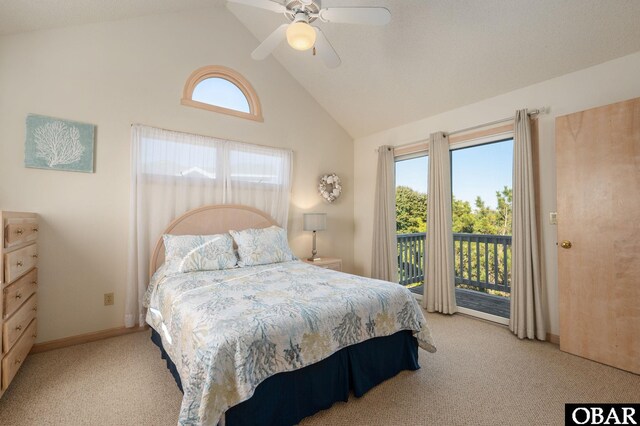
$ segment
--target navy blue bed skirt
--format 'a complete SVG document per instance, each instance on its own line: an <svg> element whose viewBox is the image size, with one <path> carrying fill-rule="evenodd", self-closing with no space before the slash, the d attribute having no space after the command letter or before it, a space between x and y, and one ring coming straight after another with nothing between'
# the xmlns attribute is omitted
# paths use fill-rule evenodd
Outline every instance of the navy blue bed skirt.
<svg viewBox="0 0 640 426"><path fill-rule="evenodd" d="M351 390L357 398L378 384L396 375L402 370L416 370L420 368L418 361L418 344L411 331L401 331L390 336L374 338L342 349L322 361L294 371L277 374L267 379L260 384L251 398L229 409L226 414L226 426L294 425L304 418L324 409L331 407L337 401L347 401ZM166 360L167 366L182 392L181 381L175 365L165 351L159 334L152 329L151 339L160 349L162 358Z"/></svg>

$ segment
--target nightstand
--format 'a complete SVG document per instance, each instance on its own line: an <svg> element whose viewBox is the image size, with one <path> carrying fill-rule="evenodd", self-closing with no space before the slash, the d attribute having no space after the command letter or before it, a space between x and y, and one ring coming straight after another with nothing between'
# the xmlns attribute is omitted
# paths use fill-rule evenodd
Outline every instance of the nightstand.
<svg viewBox="0 0 640 426"><path fill-rule="evenodd" d="M342 260L338 258L322 257L320 259L313 261L306 259L300 259L304 262L316 266L323 268L328 269L339 271L343 270L342 269Z"/></svg>

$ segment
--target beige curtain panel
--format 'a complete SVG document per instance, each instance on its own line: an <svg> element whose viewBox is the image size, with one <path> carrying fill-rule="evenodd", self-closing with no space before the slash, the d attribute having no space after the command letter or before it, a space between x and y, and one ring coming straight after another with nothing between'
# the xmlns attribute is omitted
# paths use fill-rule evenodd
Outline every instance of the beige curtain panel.
<svg viewBox="0 0 640 426"><path fill-rule="evenodd" d="M510 330L520 338L546 340L546 330L542 308L541 273L538 244L535 208L535 193L533 171L531 124L527 110L518 110L515 115L514 132L513 193L512 266L511 295L510 308L511 312L510 323Z"/></svg>
<svg viewBox="0 0 640 426"><path fill-rule="evenodd" d="M452 209L450 155L448 138L442 131L430 135L429 152L429 170L426 248L425 264L426 278L426 291L423 300L424 305L428 312L440 312L446 314L453 314L457 311L454 282L454 258L452 224Z"/></svg>
<svg viewBox="0 0 640 426"><path fill-rule="evenodd" d="M395 181L395 168L394 149L390 146L381 146L378 150L378 158L374 213L373 245L372 254L372 278L398 283L398 260L396 228Z"/></svg>

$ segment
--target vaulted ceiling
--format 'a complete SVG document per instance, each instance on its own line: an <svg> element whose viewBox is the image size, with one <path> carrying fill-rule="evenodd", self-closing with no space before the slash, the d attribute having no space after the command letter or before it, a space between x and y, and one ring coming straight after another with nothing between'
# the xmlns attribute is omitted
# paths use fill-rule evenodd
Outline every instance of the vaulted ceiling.
<svg viewBox="0 0 640 426"><path fill-rule="evenodd" d="M627 0L323 0L323 7L383 5L392 12L391 24L382 27L318 23L342 59L342 65L336 69L328 69L308 52L296 52L283 43L273 55L354 138L364 136L629 54L640 50L640 0ZM23 0L0 0L0 35L31 30L222 5L224 0ZM286 19L281 15L241 5L229 4L229 9L256 38L256 45Z"/></svg>
<svg viewBox="0 0 640 426"><path fill-rule="evenodd" d="M318 23L342 59L342 65L336 69L328 69L308 52L296 52L284 43L275 53L276 58L353 137L360 137L432 115L632 53L640 50L640 1L632 0L397 0L323 0L323 7L379 5L386 7L393 13L389 26L381 27ZM285 19L274 13L231 3L229 8L260 41Z"/></svg>

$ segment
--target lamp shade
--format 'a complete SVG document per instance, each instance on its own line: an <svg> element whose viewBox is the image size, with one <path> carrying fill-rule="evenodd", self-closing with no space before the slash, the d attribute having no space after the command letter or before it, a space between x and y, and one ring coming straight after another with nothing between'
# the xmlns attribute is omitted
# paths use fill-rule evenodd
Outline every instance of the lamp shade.
<svg viewBox="0 0 640 426"><path fill-rule="evenodd" d="M302 216L304 216L304 223L303 225L304 231L321 231L326 230L326 213L306 213Z"/></svg>
<svg viewBox="0 0 640 426"><path fill-rule="evenodd" d="M316 31L308 23L301 21L295 22L289 25L286 31L286 36L288 43L292 48L303 51L311 48L314 46L316 38Z"/></svg>

